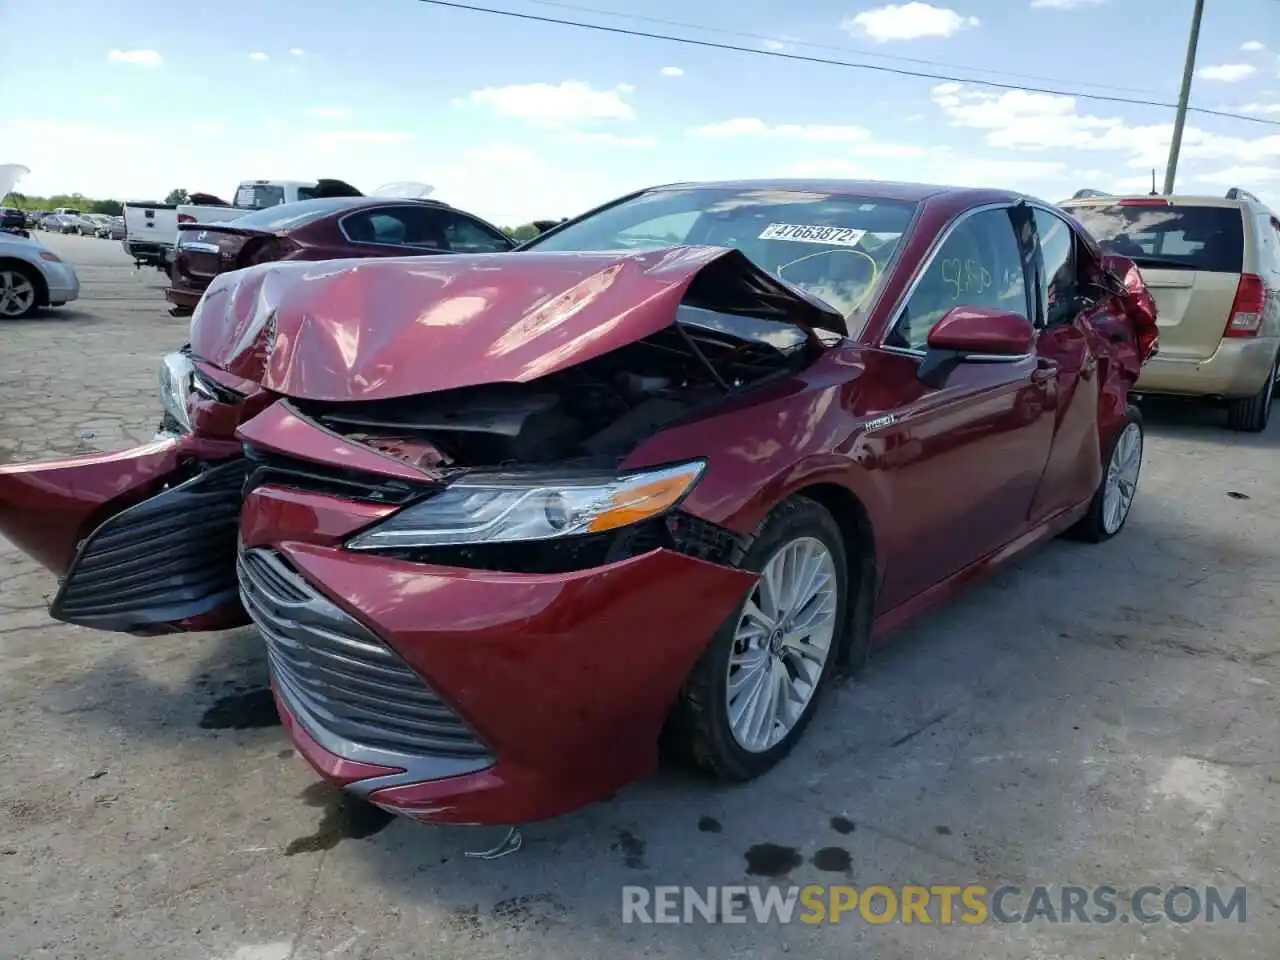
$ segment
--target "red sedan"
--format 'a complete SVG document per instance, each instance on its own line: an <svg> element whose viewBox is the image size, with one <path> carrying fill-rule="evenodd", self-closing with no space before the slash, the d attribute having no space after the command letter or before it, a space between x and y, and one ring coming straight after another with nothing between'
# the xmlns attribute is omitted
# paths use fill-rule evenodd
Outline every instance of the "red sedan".
<svg viewBox="0 0 1280 960"><path fill-rule="evenodd" d="M833 673L859 667L876 639L1023 549L1061 533L1103 542L1123 529L1138 483L1144 428L1127 392L1155 346L1155 308L1131 262L1105 256L1077 223L1053 207L1013 193L879 183L774 181L679 185L642 191L555 227L514 254L267 264L216 277L193 317L189 347L164 359L164 435L142 449L0 469L0 530L62 578L50 613L65 622L136 634L217 629L253 620L265 639L278 708L296 745L323 776L387 808L427 822L511 824L555 815L600 798L653 769L661 743L717 776L744 781L772 767L797 743Z"/></svg>
<svg viewBox="0 0 1280 960"><path fill-rule="evenodd" d="M507 251L516 245L505 233L477 217L438 201L379 197L342 196L299 201L245 214L225 222L181 224L166 299L182 311L193 309L213 278L219 274L271 261L377 257Z"/></svg>

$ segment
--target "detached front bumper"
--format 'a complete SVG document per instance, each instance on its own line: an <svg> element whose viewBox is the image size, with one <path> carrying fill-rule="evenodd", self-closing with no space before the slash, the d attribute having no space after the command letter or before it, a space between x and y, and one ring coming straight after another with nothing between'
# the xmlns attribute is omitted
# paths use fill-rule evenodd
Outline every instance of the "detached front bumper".
<svg viewBox="0 0 1280 960"><path fill-rule="evenodd" d="M512 824L555 816L604 797L654 769L661 728L692 666L721 621L732 614L756 576L662 549L600 568L563 574L512 574L411 563L347 551L339 546L343 501L259 488L246 501L240 566L242 601L267 640L277 702L296 746L323 777L388 809L425 822ZM370 520L364 510L348 524L352 531Z"/></svg>

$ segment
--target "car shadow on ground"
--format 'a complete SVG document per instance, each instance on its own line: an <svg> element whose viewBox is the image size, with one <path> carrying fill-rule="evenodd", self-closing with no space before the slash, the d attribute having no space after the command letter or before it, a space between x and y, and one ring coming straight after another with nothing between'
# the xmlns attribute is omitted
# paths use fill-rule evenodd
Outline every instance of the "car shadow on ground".
<svg viewBox="0 0 1280 960"><path fill-rule="evenodd" d="M1138 822L1156 834L1182 829L1182 810L1117 810L1146 787L1170 755L1210 755L1222 745L1221 719L1180 701L1188 683L1208 683L1221 671L1267 669L1279 655L1272 638L1216 632L1246 600L1236 571L1267 571L1279 578L1276 549L1223 533L1203 517L1172 513L1155 497L1139 502L1122 536L1101 547L1054 541L996 573L990 580L891 638L861 677L832 688L808 734L788 760L756 782L729 788L668 766L602 804L522 830L523 847L507 858L489 862L463 856L495 845L503 830L421 827L317 785L302 791L296 803L301 835L322 806L319 826L280 852L306 855L341 844L376 900L395 890L394 902L430 903L445 936L461 944L533 929L574 956L569 937L632 942L662 935L661 928L619 925L622 885L776 882L1028 882L1043 863L1059 868L1084 847L1090 871L1124 875L1111 853L1149 844L1154 860L1165 851L1132 835ZM178 728L206 730L211 739L200 749L220 753L243 747L217 731L273 726L262 645L251 629L220 636L178 684L155 682L125 655L109 658L76 684L83 690L109 691L88 716L135 737L164 741ZM1216 843L1249 845L1227 825Z"/></svg>
<svg viewBox="0 0 1280 960"><path fill-rule="evenodd" d="M1224 405L1167 398L1145 398L1140 405L1146 430L1152 437L1170 437L1229 447L1280 447L1280 400L1273 406L1272 415L1273 419L1267 430L1260 433L1250 433L1231 430L1227 425L1227 415Z"/></svg>

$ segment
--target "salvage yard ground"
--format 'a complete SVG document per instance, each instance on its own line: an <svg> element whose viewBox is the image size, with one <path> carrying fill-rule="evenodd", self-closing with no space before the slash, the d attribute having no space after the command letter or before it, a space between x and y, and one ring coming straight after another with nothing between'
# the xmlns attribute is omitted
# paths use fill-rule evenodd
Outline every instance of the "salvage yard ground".
<svg viewBox="0 0 1280 960"><path fill-rule="evenodd" d="M317 780L290 747L271 706L262 647L252 632L136 640L55 624L44 613L53 578L2 540L0 547L0 957L243 960L670 957L937 958L1071 960L1280 956L1280 635L1280 417L1263 436L1227 433L1215 413L1149 405L1147 458L1134 510L1120 538L1097 548L1055 541L895 638L860 680L835 689L792 758L759 782L730 790L670 769L581 814L526 828L521 852L490 863L462 855L494 844L502 831L424 828L345 801ZM0 463L124 446L151 438L158 415L155 385L158 356L184 342L186 322L166 315L157 271L134 272L116 241L37 235L80 269L84 300L28 321L0 325ZM622 925L622 886L758 883L1112 885L1124 894L1144 885L1247 886L1247 922L870 927L856 916L837 926Z"/></svg>

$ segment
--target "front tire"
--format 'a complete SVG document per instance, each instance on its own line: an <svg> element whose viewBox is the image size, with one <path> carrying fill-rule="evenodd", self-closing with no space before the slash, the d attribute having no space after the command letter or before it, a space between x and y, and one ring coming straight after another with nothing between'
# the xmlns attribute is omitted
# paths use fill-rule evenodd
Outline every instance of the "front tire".
<svg viewBox="0 0 1280 960"><path fill-rule="evenodd" d="M1280 375L1280 355L1278 355L1266 382L1255 396L1229 401L1227 411L1229 428L1236 431L1258 433L1263 432L1268 425L1276 382Z"/></svg>
<svg viewBox="0 0 1280 960"><path fill-rule="evenodd" d="M783 502L768 516L741 566L761 576L735 613L717 631L686 682L665 733L666 747L704 771L724 780L747 781L767 772L791 751L812 719L820 694L837 667L848 626L849 579L848 562L841 530L827 509L809 498L797 496Z"/></svg>
<svg viewBox="0 0 1280 960"><path fill-rule="evenodd" d="M24 319L34 314L39 307L41 284L33 269L14 264L0 265L0 321Z"/></svg>
<svg viewBox="0 0 1280 960"><path fill-rule="evenodd" d="M1104 465L1103 477L1086 514L1069 532L1072 538L1092 543L1099 543L1111 539L1123 529L1129 515L1136 492L1141 469L1145 435L1142 415L1134 405L1128 405L1125 421L1111 443Z"/></svg>

